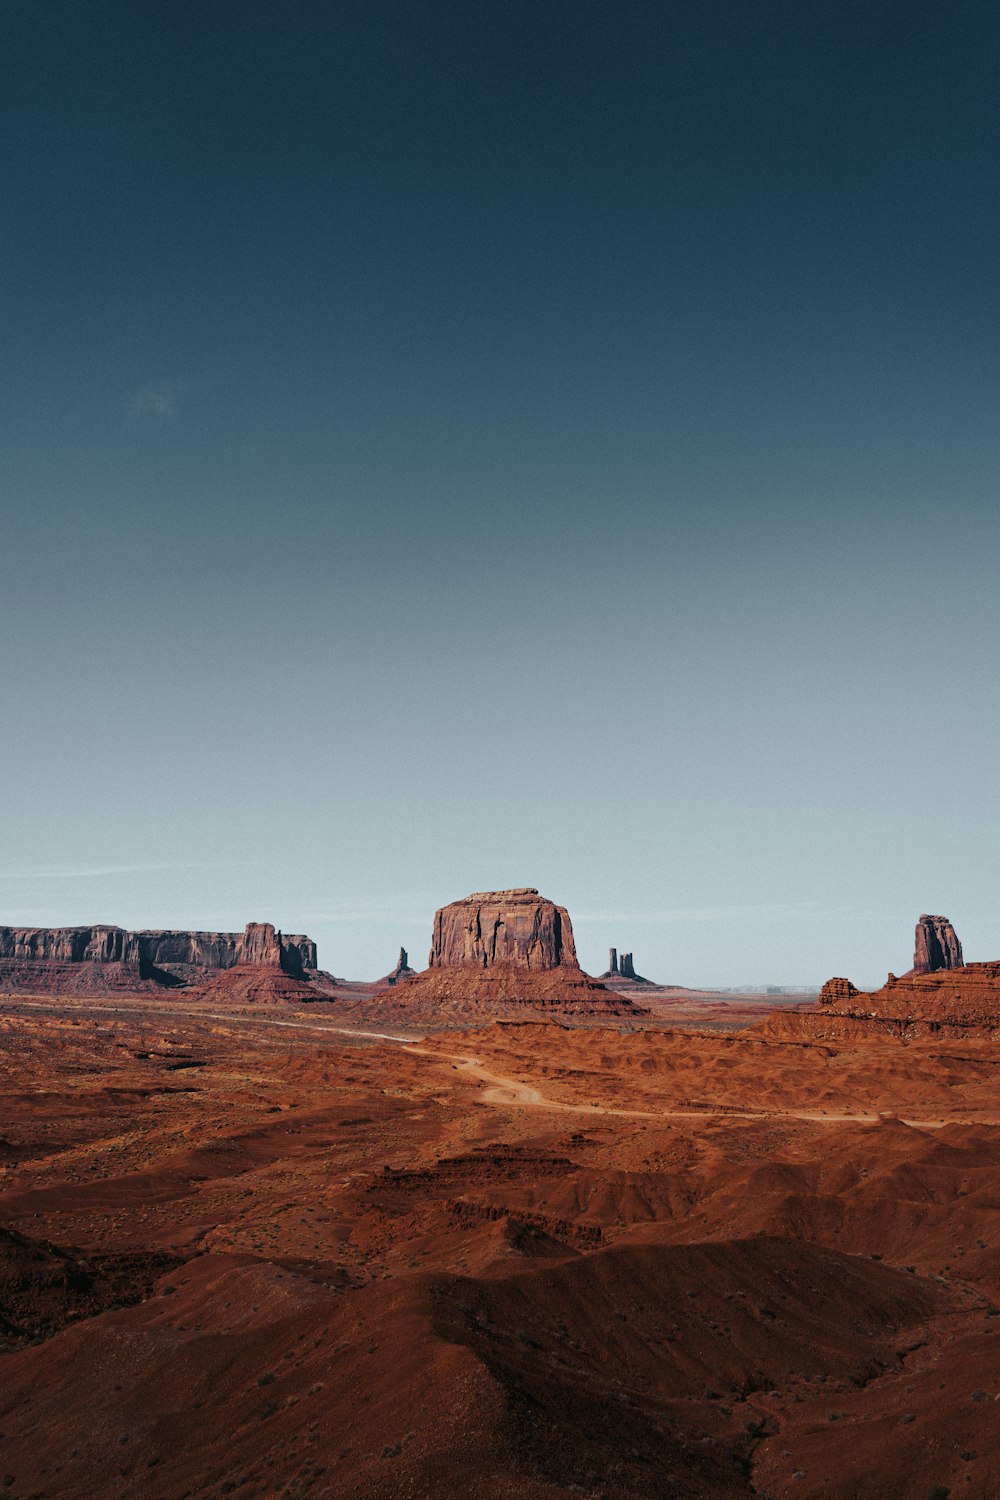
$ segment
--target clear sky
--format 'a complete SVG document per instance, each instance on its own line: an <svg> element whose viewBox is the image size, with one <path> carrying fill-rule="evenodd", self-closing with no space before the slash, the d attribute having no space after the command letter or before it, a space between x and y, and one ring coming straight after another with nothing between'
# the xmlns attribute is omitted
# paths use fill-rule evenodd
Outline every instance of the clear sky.
<svg viewBox="0 0 1000 1500"><path fill-rule="evenodd" d="M231 927L262 918L316 937L323 966L357 978L387 972L401 942L425 963L434 908L473 890L531 883L570 908L584 966L599 972L614 942L650 977L690 984L819 982L836 972L866 983L907 967L920 911L950 915L971 959L1000 957L997 746L1000 31L995 5L832 0L605 1L153 0L6 0L0 66L0 592L1 922Z"/></svg>

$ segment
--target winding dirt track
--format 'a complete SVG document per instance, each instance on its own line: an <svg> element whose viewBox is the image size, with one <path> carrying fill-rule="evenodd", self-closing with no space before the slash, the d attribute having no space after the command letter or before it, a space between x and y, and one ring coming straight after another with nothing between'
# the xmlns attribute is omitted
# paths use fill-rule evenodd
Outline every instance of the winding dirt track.
<svg viewBox="0 0 1000 1500"><path fill-rule="evenodd" d="M499 1106L517 1106L569 1113L649 1119L699 1119L716 1118L757 1120L777 1118L796 1119L822 1124L877 1124L883 1117L877 1113L824 1113L812 1111L777 1110L759 1111L708 1108L701 1110L639 1110L591 1104L573 1103L547 1098L534 1086L517 1079L489 1071L475 1057L436 1053L432 1056L445 1056L454 1062L457 1070L466 1073L488 1085L480 1097L482 1102ZM900 1117L903 1123L917 1129L937 1129L956 1120L920 1120ZM411 1045L406 1049L411 1052L427 1052L422 1047Z"/></svg>
<svg viewBox="0 0 1000 1500"><path fill-rule="evenodd" d="M73 1012L136 1015L190 1019L193 1014L205 1019L322 1034L331 1033L385 1041L403 1046L408 1053L453 1063L456 1070L485 1085L480 1102L498 1107L534 1109L553 1112L641 1119L735 1119L758 1120L774 1118L794 1119L819 1124L877 1124L882 1117L879 1113L832 1113L798 1110L673 1109L641 1110L559 1100L544 1095L539 1088L518 1078L489 1071L480 1060L467 1054L452 1054L421 1046L414 1038L379 1031L245 1013L198 1011L156 1005L155 1012L147 1006L119 1002L112 1004L73 1004ZM929 1119L901 1118L903 1123L917 1129L937 1129L960 1122L960 1117ZM51 1002L12 999L7 1008L52 1010ZM998 1124L1000 1119L975 1116L961 1123Z"/></svg>

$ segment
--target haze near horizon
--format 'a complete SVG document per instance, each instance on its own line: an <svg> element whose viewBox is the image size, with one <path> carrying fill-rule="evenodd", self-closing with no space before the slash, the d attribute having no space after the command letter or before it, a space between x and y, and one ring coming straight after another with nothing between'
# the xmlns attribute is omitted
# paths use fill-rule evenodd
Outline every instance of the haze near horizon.
<svg viewBox="0 0 1000 1500"><path fill-rule="evenodd" d="M3 123L4 444L0 467L7 819L0 882L0 923L228 929L261 918L317 939L322 967L353 977L386 973L401 942L423 963L435 907L475 890L532 884L570 909L583 967L599 974L614 943L654 980L693 985L818 984L835 972L867 984L908 966L919 912L950 915L969 959L1000 957L995 759L997 599L997 23L992 7L689 4L419 5L14 3L5 8Z"/></svg>

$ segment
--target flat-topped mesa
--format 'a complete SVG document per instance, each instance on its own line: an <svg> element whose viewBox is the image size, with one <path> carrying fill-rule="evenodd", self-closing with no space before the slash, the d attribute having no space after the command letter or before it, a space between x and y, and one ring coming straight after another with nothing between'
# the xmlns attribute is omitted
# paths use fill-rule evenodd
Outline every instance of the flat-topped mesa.
<svg viewBox="0 0 1000 1500"><path fill-rule="evenodd" d="M961 968L964 963L961 945L952 924L946 917L922 914L916 926L913 974L930 973Z"/></svg>
<svg viewBox="0 0 1000 1500"><path fill-rule="evenodd" d="M23 963L101 963L140 964L139 936L112 925L87 927L59 928L24 928L0 927L0 958Z"/></svg>
<svg viewBox="0 0 1000 1500"><path fill-rule="evenodd" d="M485 970L503 966L538 972L564 967L577 970L578 963L570 919L567 910L540 896L536 888L517 888L509 890L475 893L440 909L435 917L429 967L433 969L461 967Z"/></svg>
<svg viewBox="0 0 1000 1500"><path fill-rule="evenodd" d="M399 1019L433 1023L479 1019L523 1018L528 1008L548 1015L633 1018L647 1014L628 997L603 986L582 971L577 960L571 922L566 909L541 896L535 888L523 888L477 893L443 907L435 915L428 969L401 982L389 975L378 997Z"/></svg>
<svg viewBox="0 0 1000 1500"><path fill-rule="evenodd" d="M109 925L63 928L0 928L0 980L16 971L50 978L58 988L60 981L56 970L65 973L68 966L94 965L97 972L117 966L123 980L130 972L138 979L172 983L192 978L205 971L247 966L272 966L294 976L317 968L316 944L304 934L284 935L270 923L249 923L241 934L179 930L130 931Z"/></svg>
<svg viewBox="0 0 1000 1500"><path fill-rule="evenodd" d="M141 961L145 972L156 970L219 969L257 965L275 966L294 976L317 967L316 944L304 935L284 935L270 923L248 923L243 933L228 933L173 930L153 930L138 933Z"/></svg>

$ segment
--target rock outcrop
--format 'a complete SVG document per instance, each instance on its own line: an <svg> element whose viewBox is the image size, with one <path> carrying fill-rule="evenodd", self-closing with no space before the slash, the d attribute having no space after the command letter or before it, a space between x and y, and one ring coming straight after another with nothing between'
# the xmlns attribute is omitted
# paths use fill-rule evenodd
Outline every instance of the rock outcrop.
<svg viewBox="0 0 1000 1500"><path fill-rule="evenodd" d="M616 980L631 985L648 985L652 983L643 976L637 974L634 969L633 954L629 952L622 952L620 959L616 948L612 947L610 951L610 958L609 969L600 976L601 980L612 982Z"/></svg>
<svg viewBox="0 0 1000 1500"><path fill-rule="evenodd" d="M951 922L946 918L941 916L922 914L916 926L913 974L930 973L961 968L964 963L961 946Z"/></svg>
<svg viewBox="0 0 1000 1500"><path fill-rule="evenodd" d="M966 963L952 923L945 917L923 914L918 921L913 969L900 977L890 972L882 988L862 992L846 977L831 978L823 985L816 1008L778 1012L762 1023L760 1028L772 1036L833 1040L865 1036L897 1036L907 1040L933 1036L968 1037L992 1037L1000 1032L1000 962Z"/></svg>
<svg viewBox="0 0 1000 1500"><path fill-rule="evenodd" d="M269 923L249 923L243 933L228 933L169 930L130 931L111 925L68 928L0 928L0 988L30 988L33 984L44 990L78 992L97 990L105 980L115 990L134 984L174 984L200 981L213 971L248 966L271 966L297 978L317 968L316 944L304 935L284 935Z"/></svg>
<svg viewBox="0 0 1000 1500"><path fill-rule="evenodd" d="M566 909L540 896L536 888L517 888L503 891L475 893L436 912L429 963L431 969L462 967L486 970L500 965L536 972L564 967L578 968L571 923Z"/></svg>
<svg viewBox="0 0 1000 1500"><path fill-rule="evenodd" d="M402 981L416 977L416 971L409 966L407 949L401 947L399 951L399 958L395 969L380 981L380 985L392 986Z"/></svg>
<svg viewBox="0 0 1000 1500"><path fill-rule="evenodd" d="M243 933L226 933L177 930L153 930L134 934L139 939L141 963L149 970L182 971L189 968L222 969L255 964L275 965L294 975L317 967L316 944L304 935L284 935L269 923L249 923Z"/></svg>
<svg viewBox="0 0 1000 1500"><path fill-rule="evenodd" d="M21 962L80 963L84 962L140 964L139 935L114 926L95 926L70 928L22 928L0 927L0 958Z"/></svg>
<svg viewBox="0 0 1000 1500"><path fill-rule="evenodd" d="M825 982L820 992L818 1003L822 1006L830 1005L836 1007L846 1004L851 1001L860 993L849 979L842 977L834 977Z"/></svg>
<svg viewBox="0 0 1000 1500"><path fill-rule="evenodd" d="M938 1036L953 1037L995 1036L1000 1030L1000 962L964 964L961 968L900 976L891 975L879 990L861 991L845 977L831 978L822 988L817 1006L808 1009L775 1011L759 1028L774 1037L825 1040L894 1036L909 1039Z"/></svg>
<svg viewBox="0 0 1000 1500"><path fill-rule="evenodd" d="M628 999L585 975L578 964L570 918L566 909L539 895L534 887L477 893L443 907L435 914L429 969L400 983L389 977L377 997L380 1006L389 1007L400 1025L410 1021L423 1025L437 1022L524 1016L526 1006L547 1014L638 1017L647 1013Z"/></svg>

